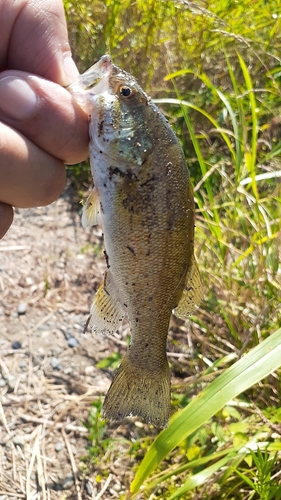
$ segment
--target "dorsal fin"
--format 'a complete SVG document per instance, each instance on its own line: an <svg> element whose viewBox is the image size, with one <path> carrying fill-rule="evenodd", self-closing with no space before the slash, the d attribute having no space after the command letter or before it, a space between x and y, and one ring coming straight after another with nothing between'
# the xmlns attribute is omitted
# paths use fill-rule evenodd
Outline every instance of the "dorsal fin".
<svg viewBox="0 0 281 500"><path fill-rule="evenodd" d="M202 299L203 293L202 283L198 266L194 256L193 256L192 260L191 265L187 273L185 281L185 287L178 306L174 309L173 313L178 317L182 319L186 319L189 315L193 313L196 308L200 305Z"/></svg>

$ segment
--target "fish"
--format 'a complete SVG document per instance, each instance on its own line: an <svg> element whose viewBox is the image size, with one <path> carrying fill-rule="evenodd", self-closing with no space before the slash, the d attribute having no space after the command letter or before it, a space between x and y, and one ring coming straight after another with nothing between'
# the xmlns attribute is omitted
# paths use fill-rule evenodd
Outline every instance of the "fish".
<svg viewBox="0 0 281 500"><path fill-rule="evenodd" d="M114 64L109 55L104 55L97 63L80 76L69 90L89 114L90 160L94 187L83 208L82 222L85 227L100 224L103 232L107 270L92 302L88 323L93 332L112 335L118 332L125 316L129 321L131 341L127 352L118 368L104 401L102 414L106 418L117 421L129 416L137 416L159 428L167 426L170 414L170 371L166 351L167 336L172 312L180 318L185 319L199 306L202 298L202 286L199 269L194 256L194 228L195 220L194 197L186 160L181 146L169 123L152 100L141 88L134 77Z"/></svg>

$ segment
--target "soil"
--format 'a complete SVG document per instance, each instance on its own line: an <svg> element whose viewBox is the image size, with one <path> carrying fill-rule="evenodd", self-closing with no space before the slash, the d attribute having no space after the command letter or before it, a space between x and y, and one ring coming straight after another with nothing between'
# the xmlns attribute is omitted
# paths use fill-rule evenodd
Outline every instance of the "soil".
<svg viewBox="0 0 281 500"><path fill-rule="evenodd" d="M113 372L112 368L100 369L95 364L115 353L125 354L127 347L128 326L124 325L120 334L110 337L93 335L88 331L84 332L93 296L101 281L106 265L104 255L101 229L93 228L86 230L82 228L76 193L70 182L61 197L50 206L16 211L13 225L0 243L0 500L75 500L124 498L134 474L134 467L145 453L141 438L148 436L154 437L158 432L153 426L141 423L137 418L128 418L118 423L102 423L99 412L93 421L92 437L84 423L88 421L92 402L99 408L112 380ZM203 354L208 341L201 336L198 325L172 318L168 344L168 359L173 362L172 384L190 383L200 370L194 357L194 350L199 343ZM88 452L93 442L97 449L96 456ZM126 451L134 449L132 456Z"/></svg>
<svg viewBox="0 0 281 500"><path fill-rule="evenodd" d="M86 231L82 228L77 205L73 205L74 189L69 185L59 199L50 206L16 211L13 225L0 243L0 500L27 499L101 499L119 498L124 486L124 461L121 468L117 458L105 476L99 475L98 467L92 466L91 474L81 458L87 454L89 443L88 431L83 423L88 417L91 404L106 393L111 381L111 373L103 371L95 366L98 361L117 351L126 351L125 331L115 338L93 336L90 332L83 333L93 295L101 280L105 265L102 249L102 236L99 230ZM111 433L130 434L130 425L125 430L116 425L111 427Z"/></svg>

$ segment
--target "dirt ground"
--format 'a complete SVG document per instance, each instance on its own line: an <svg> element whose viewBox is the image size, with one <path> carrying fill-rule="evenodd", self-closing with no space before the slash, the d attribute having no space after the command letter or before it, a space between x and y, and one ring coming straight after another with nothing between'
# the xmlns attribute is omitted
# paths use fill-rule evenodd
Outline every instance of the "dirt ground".
<svg viewBox="0 0 281 500"><path fill-rule="evenodd" d="M92 297L101 279L105 265L102 251L100 231L86 231L82 228L77 206L73 206L73 192L70 185L54 204L43 208L16 210L14 224L0 243L0 500L25 499L29 500L98 499L119 498L122 487L118 465L110 469L107 479L96 480L95 470L88 478L87 472L81 474L81 460L88 446L87 431L82 422L87 419L91 402L106 393L111 381L110 375L95 367L97 361L121 349L126 345L122 336L114 338L92 336L90 332L83 333Z"/></svg>

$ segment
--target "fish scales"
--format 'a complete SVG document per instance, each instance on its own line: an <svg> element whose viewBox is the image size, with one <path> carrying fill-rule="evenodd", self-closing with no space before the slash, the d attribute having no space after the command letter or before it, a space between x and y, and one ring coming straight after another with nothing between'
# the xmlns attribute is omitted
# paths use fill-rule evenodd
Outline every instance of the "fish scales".
<svg viewBox="0 0 281 500"><path fill-rule="evenodd" d="M194 258L194 200L185 158L181 147L171 127L155 105L138 85L133 77L113 64L109 56L104 57L81 77L77 84L87 92L86 105L90 118L90 157L94 183L94 188L85 205L83 219L85 225L100 223L103 229L107 268L104 280L94 298L91 310L90 325L94 331L105 333L115 333L126 314L130 323L131 342L127 353L121 363L105 399L103 409L104 416L117 420L129 415L137 415L160 427L166 426L170 412L170 374L166 352L166 342L172 310L181 317L186 317L200 303L202 291L198 268Z"/></svg>

